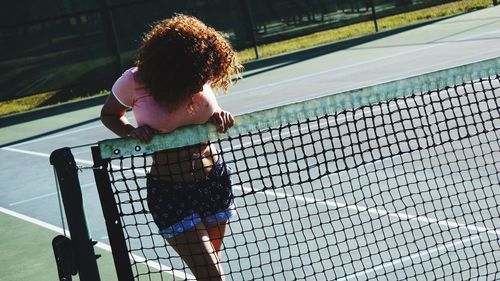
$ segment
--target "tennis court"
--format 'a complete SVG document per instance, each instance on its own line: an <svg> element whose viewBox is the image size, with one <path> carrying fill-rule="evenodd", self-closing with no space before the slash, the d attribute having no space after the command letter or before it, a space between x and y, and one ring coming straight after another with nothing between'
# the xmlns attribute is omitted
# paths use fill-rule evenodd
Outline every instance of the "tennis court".
<svg viewBox="0 0 500 281"><path fill-rule="evenodd" d="M457 181L457 173L436 169L445 159L453 163L450 167L467 170L472 178L459 180L459 187L465 189L484 184L474 174L489 173L490 185L498 185L498 166L492 161L498 157L498 139L486 134L486 141L473 138L409 155L396 155L368 164L358 165L355 158L349 160L354 168L326 177L320 177L322 166L315 166L306 156L300 166L287 168L295 170L297 182L284 183L281 191L265 191L255 196L255 201L272 203L239 210L239 217L248 217L250 224L238 224L230 227L235 238L227 241L253 240L269 250L259 258L260 268L251 268L253 248L236 248L226 243L227 257L240 257L236 265L226 264L237 273L232 280L268 278L272 275L278 280L286 280L290 278L307 279L312 272L325 272L318 279L329 279L333 276L363 280L372 278L379 272L389 272L384 278L393 280L401 268L411 267L415 276L438 264L443 270L427 278L434 279L446 276L462 263L469 263L470 252L460 250L467 245L479 245L481 252L489 253L484 259L498 260L498 248L486 249L478 241L498 239L498 231L491 226L498 226L498 210L491 200L498 196L498 190L491 190L478 194L472 192L474 199L453 197L455 190L446 188L446 183ZM274 105L281 105L327 94L370 85L471 62L500 56L500 51L494 48L500 41L499 11L497 7L454 18L408 32L250 77L237 85L229 95L220 97L220 105L237 114L251 112ZM62 228L52 172L48 163L48 155L55 149L65 146L77 146L113 136L97 122L91 122L78 127L2 148L1 153L3 160L2 178L10 179L1 184L4 195L0 200L0 206ZM91 171L85 170L80 173L89 227L94 239L107 244L107 237ZM290 142L284 141L274 148L275 165L284 165L280 159L290 159L286 152L294 149L293 135L306 129L314 132L306 142L305 155L322 155L315 147L315 134L325 134L320 128L328 119L312 124L287 128L283 131L269 133L265 139L273 139L273 133L290 135ZM434 216L411 216L417 209L406 209L401 203L404 198L412 198L419 178L426 172L441 174L443 181L426 182L426 189L419 190L416 205ZM465 154L484 155L475 167L446 153L452 148L458 148ZM294 246L280 250L279 233L268 233L264 226L274 221L282 221L281 229L273 230L286 234L286 240ZM468 274L472 276L482 276L497 272L496 268L488 268L483 273L485 261L477 259ZM85 166L91 165L90 151L84 147L72 150L79 164ZM489 213L480 218L470 217L475 205L467 205L467 200L491 207ZM250 185L236 186L237 195L264 189L268 183L263 182ZM406 128L405 122L410 122L411 117L399 115L391 117L392 122ZM302 172L316 179L297 188ZM373 192L369 204L359 205L359 197L367 192ZM321 214L326 214L339 225L325 226ZM472 209L464 213L450 201L458 201ZM250 229L256 229L262 233L250 239L243 234ZM303 252L315 250L324 258L309 255L302 260ZM341 118L354 121L364 110ZM411 169L403 166L406 156L414 160ZM382 243L374 242L383 233L391 233ZM387 105L404 111L407 103ZM323 236L312 245L306 245L312 236ZM277 258L286 258L281 268L275 267ZM241 147L257 142L250 138L241 143ZM10 130L19 130L20 126L2 129L2 135ZM436 193L445 193L449 201L439 199ZM326 191L316 189L323 186L339 187ZM294 213L276 212L282 208L292 209ZM498 118L487 125L498 128ZM376 221L380 226L373 225L373 216L384 217ZM362 238L352 239L355 233L365 233ZM323 151L333 151L327 144L322 144ZM287 275L291 268L297 268L292 277ZM434 156L432 149L440 151L442 156ZM13 177L19 170L24 170L21 177ZM98 110L92 107L88 112L95 115ZM417 232L405 232L419 225ZM400 169L413 172L403 176ZM484 223L472 225L468 221L479 221ZM394 201L385 203L388 194ZM369 206L385 206L380 210ZM390 110L381 106L377 111ZM381 171L374 166L387 167ZM337 252L330 248L335 243ZM361 170L366 176L360 178ZM376 187L369 183L378 182ZM468 247L473 253L475 247ZM339 132L339 137L347 133Z"/></svg>

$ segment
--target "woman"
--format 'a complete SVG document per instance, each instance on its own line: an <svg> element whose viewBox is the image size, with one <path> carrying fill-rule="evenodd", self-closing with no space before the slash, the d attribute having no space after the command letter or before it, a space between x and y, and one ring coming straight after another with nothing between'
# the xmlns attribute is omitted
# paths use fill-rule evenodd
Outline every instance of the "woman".
<svg viewBox="0 0 500 281"><path fill-rule="evenodd" d="M110 94L101 111L101 119L104 125L119 136L135 138L147 144L155 133L168 133L179 127L192 124L201 124L209 121L217 126L220 132L224 132L235 123L233 116L219 107L211 87L227 90L234 75L239 76L242 68L233 49L220 33L193 17L184 15L179 15L156 24L145 36L137 54L136 67L127 70L115 83ZM229 169L223 162L216 149L212 145L201 144L179 149L157 152L153 157L153 164L147 181L149 209L164 238L179 254L198 280L225 280L220 263L222 242L228 219L234 214ZM138 127L132 126L125 117L126 110L132 108Z"/></svg>

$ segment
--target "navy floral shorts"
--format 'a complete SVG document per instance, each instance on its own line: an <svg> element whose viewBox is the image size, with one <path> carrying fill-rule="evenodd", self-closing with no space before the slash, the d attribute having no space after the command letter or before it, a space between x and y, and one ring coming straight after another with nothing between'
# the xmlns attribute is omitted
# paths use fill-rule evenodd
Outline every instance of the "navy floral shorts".
<svg viewBox="0 0 500 281"><path fill-rule="evenodd" d="M172 182L161 180L152 176L148 176L147 183L147 196L148 206L155 222L159 229L161 235L165 238L171 238L180 233L192 228L201 222L209 224L214 224L225 221L236 214L234 203L230 176L232 171L228 166L222 163L221 158L217 162L204 180L193 182Z"/></svg>

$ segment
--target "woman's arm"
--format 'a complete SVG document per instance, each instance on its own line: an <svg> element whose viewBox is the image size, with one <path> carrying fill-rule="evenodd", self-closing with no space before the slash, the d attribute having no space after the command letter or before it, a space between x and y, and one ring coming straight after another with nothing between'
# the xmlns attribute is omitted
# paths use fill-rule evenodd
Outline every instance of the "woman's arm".
<svg viewBox="0 0 500 281"><path fill-rule="evenodd" d="M122 137L128 136L128 135L134 128L128 121L125 116L127 108L117 101L113 94L110 94L102 107L100 117L102 122L106 127L119 136Z"/></svg>
<svg viewBox="0 0 500 281"><path fill-rule="evenodd" d="M148 126L143 126L136 128L129 123L125 115L128 107L123 106L114 96L113 94L110 94L107 99L102 108L100 116L102 123L109 129L116 134L121 137L131 137L139 140L144 143L149 143L155 133L155 131Z"/></svg>

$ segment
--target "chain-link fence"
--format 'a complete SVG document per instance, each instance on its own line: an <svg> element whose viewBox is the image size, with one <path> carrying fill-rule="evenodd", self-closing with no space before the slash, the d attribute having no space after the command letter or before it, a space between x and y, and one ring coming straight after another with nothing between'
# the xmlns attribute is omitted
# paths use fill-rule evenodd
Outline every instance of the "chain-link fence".
<svg viewBox="0 0 500 281"><path fill-rule="evenodd" d="M196 16L217 29L225 32L236 49L254 48L258 58L257 45L276 41L364 21L373 21L376 30L376 18L453 1L447 0L248 0L187 0L179 1L145 0L62 0L40 1L18 0L4 3L0 19L0 100L6 100L55 89L81 88L91 90L108 89L113 80L125 69L133 65L134 54L142 35L154 22L171 16L176 13L183 13Z"/></svg>

